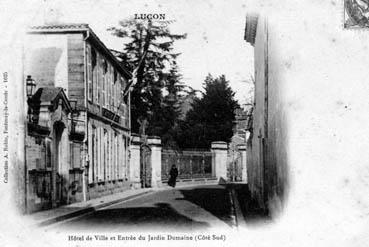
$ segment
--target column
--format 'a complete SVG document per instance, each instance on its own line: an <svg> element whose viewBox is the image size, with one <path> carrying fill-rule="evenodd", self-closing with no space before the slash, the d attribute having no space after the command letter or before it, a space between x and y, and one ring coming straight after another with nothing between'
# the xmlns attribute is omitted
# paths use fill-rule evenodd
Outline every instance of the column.
<svg viewBox="0 0 369 247"><path fill-rule="evenodd" d="M238 143L237 148L241 155L242 172L242 182L247 183L247 163L246 148L246 144L239 144Z"/></svg>
<svg viewBox="0 0 369 247"><path fill-rule="evenodd" d="M212 173L218 180L222 178L227 181L227 152L228 146L226 142L218 141L211 143L211 149L213 156L212 161Z"/></svg>
<svg viewBox="0 0 369 247"><path fill-rule="evenodd" d="M130 172L130 176L129 174L131 184L133 188L139 188L141 187L140 180L140 152L141 140L139 136L135 134L132 134L132 142L130 146L130 152L131 154L129 166Z"/></svg>
<svg viewBox="0 0 369 247"><path fill-rule="evenodd" d="M157 188L162 186L161 175L161 168L162 170L161 163L161 149L162 151L161 145L161 141L160 137L152 136L150 138L149 136L147 142L151 149L151 166L152 170L151 187L153 188Z"/></svg>

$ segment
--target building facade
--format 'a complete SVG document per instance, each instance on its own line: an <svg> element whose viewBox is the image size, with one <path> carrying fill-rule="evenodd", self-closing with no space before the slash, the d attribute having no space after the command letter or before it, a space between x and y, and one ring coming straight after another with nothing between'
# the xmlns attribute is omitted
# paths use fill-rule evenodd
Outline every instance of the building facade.
<svg viewBox="0 0 369 247"><path fill-rule="evenodd" d="M252 116L247 127L248 132L247 149L247 161L248 183L252 197L260 208L272 214L280 212L283 205L288 181L287 172L287 123L285 101L283 94L283 90L284 84L279 75L279 67L281 63L278 59L277 48L275 48L277 36L275 31L270 28L266 19L257 15L249 14L246 19L245 40L254 47L254 65L255 71L254 106L252 110Z"/></svg>
<svg viewBox="0 0 369 247"><path fill-rule="evenodd" d="M64 128L68 129L64 136L64 149L60 152L58 164L51 162L51 166L57 166L55 178L50 179L52 184L56 182L62 184L57 188L61 191L58 199L52 198L52 205L56 206L90 199L124 190L130 187L129 174L130 118L130 96L128 82L130 74L99 39L87 24L73 24L69 25L49 25L32 27L27 34L27 41L24 49L25 59L24 74L32 76L36 83L36 91L45 88L62 88L66 101L75 102L75 106L71 106L67 114ZM27 164L33 164L37 160L47 160L47 141L42 141L37 144L30 142L26 148ZM32 190L28 189L27 198L34 198L32 204L41 200L37 193L29 194ZM30 170L41 171L46 169L28 166L27 176ZM34 182L30 181L29 175L26 180L27 187L34 187ZM51 137L50 142L54 143L57 138ZM30 211L38 210L37 206ZM32 153L33 149L41 149ZM49 190L57 190L51 186ZM54 147L50 152L56 152Z"/></svg>

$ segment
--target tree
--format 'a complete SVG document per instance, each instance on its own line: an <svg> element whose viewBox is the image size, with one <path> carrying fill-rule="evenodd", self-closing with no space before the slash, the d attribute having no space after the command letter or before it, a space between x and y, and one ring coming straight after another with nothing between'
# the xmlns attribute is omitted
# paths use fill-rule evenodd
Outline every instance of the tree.
<svg viewBox="0 0 369 247"><path fill-rule="evenodd" d="M174 63L171 68L166 78L165 83L165 90L167 94L164 96L162 104L161 111L156 114L152 119L152 132L156 135L160 136L162 139L163 146L167 148L177 149L178 147L175 138L175 133L178 123L181 112L180 107L180 98L185 86L181 79L182 78L179 72L176 63Z"/></svg>
<svg viewBox="0 0 369 247"><path fill-rule="evenodd" d="M181 148L209 148L212 141L222 141L229 142L233 134L233 121L235 120L235 116L234 112L239 106L238 102L233 98L235 94L230 87L229 84L224 75L214 78L209 74L205 80L203 97L195 99L192 105L192 109L187 113L185 120L179 125L177 141Z"/></svg>
<svg viewBox="0 0 369 247"><path fill-rule="evenodd" d="M119 56L123 63L128 66L131 71L135 71L134 75L136 82L131 93L131 123L132 131L138 133L140 127L138 120L145 120L149 121L147 133L152 134L157 134L156 129L157 123L155 123L162 109L163 97L162 93L165 85L165 81L168 77L168 68L174 64L176 58L180 53L173 53L173 43L177 40L183 39L187 36L184 34L176 35L171 33L168 26L153 22L149 20L142 20L128 19L120 22L118 27L109 28L113 35L126 39L125 40L123 52Z"/></svg>

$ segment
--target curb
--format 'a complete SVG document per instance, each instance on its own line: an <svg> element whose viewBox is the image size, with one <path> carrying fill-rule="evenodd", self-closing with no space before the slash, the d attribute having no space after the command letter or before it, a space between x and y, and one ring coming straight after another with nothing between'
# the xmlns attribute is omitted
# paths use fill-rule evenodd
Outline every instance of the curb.
<svg viewBox="0 0 369 247"><path fill-rule="evenodd" d="M226 187L229 192L232 206L232 219L234 216L234 223L237 228L241 226L241 227L245 227L246 226L246 222L241 209L240 202L239 204L237 193L230 183L227 183Z"/></svg>
<svg viewBox="0 0 369 247"><path fill-rule="evenodd" d="M237 193L234 188L231 188L231 193L233 200L233 204L234 212L236 219L237 227L244 227L246 226L246 222L241 209L240 202L239 204Z"/></svg>
<svg viewBox="0 0 369 247"><path fill-rule="evenodd" d="M234 196L232 192L232 189L226 188L228 192L229 199L231 204L231 213L230 217L232 221L232 228L234 227L238 227L237 215L236 214L234 199Z"/></svg>
<svg viewBox="0 0 369 247"><path fill-rule="evenodd" d="M39 227L43 227L48 226L55 223L67 220L81 216L85 214L91 213L101 208L102 208L131 199L147 194L153 192L153 190L149 190L149 191L142 192L137 194L122 198L107 202L99 204L95 206L91 206L69 213L52 218L47 219L37 223L35 225Z"/></svg>

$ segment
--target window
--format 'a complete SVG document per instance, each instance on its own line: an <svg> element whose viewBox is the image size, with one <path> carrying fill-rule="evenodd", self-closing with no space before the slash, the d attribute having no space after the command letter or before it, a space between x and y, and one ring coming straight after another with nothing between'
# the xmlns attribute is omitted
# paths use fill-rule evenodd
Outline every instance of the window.
<svg viewBox="0 0 369 247"><path fill-rule="evenodd" d="M103 163L103 178L106 182L107 178L107 173L108 157L108 136L107 131L105 128L103 131L104 135L103 142L103 150L104 154Z"/></svg>
<svg viewBox="0 0 369 247"><path fill-rule="evenodd" d="M78 143L73 143L72 141L71 146L71 160L72 168L80 168L82 164L81 161L81 151L80 144Z"/></svg>
<svg viewBox="0 0 369 247"><path fill-rule="evenodd" d="M107 77L106 75L107 71L107 64L105 60L103 58L102 65L103 78L102 85L103 83L102 88L102 106L106 107L106 93Z"/></svg>
<svg viewBox="0 0 369 247"><path fill-rule="evenodd" d="M110 110L114 111L114 69L111 65L110 67L110 75L109 73L110 77Z"/></svg>
<svg viewBox="0 0 369 247"><path fill-rule="evenodd" d="M90 46L87 46L87 55L86 53L87 61L87 77L88 95L88 100L91 101L92 101L93 95L93 81L92 83L93 71L94 65L96 65L96 54L92 48L92 51ZM91 52L93 51L93 53Z"/></svg>
<svg viewBox="0 0 369 247"><path fill-rule="evenodd" d="M92 126L91 144L90 151L91 149L91 154L89 158L90 162L89 167L89 183L93 183L95 181L96 175L96 167L97 161L96 163L97 149L97 143L96 138L97 140L96 131L96 127L94 126Z"/></svg>
<svg viewBox="0 0 369 247"><path fill-rule="evenodd" d="M114 68L113 70L113 110L116 111L118 106L118 100L117 96L118 92L118 81L117 72Z"/></svg>
<svg viewBox="0 0 369 247"><path fill-rule="evenodd" d="M111 70L111 66L109 65L108 65L107 73L106 75L107 79L106 83L107 81L107 93L106 108L109 109L110 109L111 105L111 72L110 74Z"/></svg>
<svg viewBox="0 0 369 247"><path fill-rule="evenodd" d="M129 162L128 157L128 148L127 143L128 145L128 139L126 137L122 136L123 142L123 160L124 158L123 163L123 174L125 178L128 178L129 174L128 173L128 166Z"/></svg>
<svg viewBox="0 0 369 247"><path fill-rule="evenodd" d="M99 82L100 84L100 77L99 79L100 74L99 73L99 69L97 65L97 55L94 49L92 49L92 60L93 76L92 81L93 79L93 85L95 89L95 102L98 104L100 104L100 87Z"/></svg>
<svg viewBox="0 0 369 247"><path fill-rule="evenodd" d="M51 140L49 138L45 138L46 154L45 153L46 157L46 166L47 168L51 168L52 161L51 158L52 160L51 154L52 156L51 147Z"/></svg>
<svg viewBox="0 0 369 247"><path fill-rule="evenodd" d="M100 169L99 165L101 164L101 152L100 147L101 143L100 134L100 128L96 128L95 131L95 146L96 154L94 172L94 176L95 182L98 182Z"/></svg>

